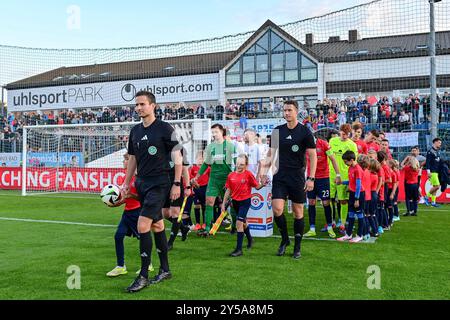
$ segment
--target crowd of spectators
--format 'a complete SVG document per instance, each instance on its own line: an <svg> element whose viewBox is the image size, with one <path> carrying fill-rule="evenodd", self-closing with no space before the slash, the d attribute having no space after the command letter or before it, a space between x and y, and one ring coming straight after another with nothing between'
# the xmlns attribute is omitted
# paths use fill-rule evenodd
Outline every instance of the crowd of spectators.
<svg viewBox="0 0 450 320"><path fill-rule="evenodd" d="M335 98L325 98L314 103L306 101L300 103L303 107L303 122L315 130L325 127L338 127L344 123L377 124L380 129L386 132L399 132L412 129L414 125L430 122L431 118L430 95L409 94L406 98L384 96L377 99L373 97L357 97L349 96L343 99ZM0 115L0 152L18 152L17 142L21 139L23 125L51 125L97 123L131 122L140 120L133 107L125 106L116 108L103 108L95 110L71 110L36 112L10 113L5 116ZM282 117L283 100L272 100L268 103L253 103L244 100L227 102L225 106L209 104L205 105L197 104L178 104L158 105L156 113L157 119L168 120L197 119L209 118L214 121L233 120L246 121L247 119L278 118ZM450 94L446 91L443 95L438 96L437 103L439 114L439 122L450 122Z"/></svg>
<svg viewBox="0 0 450 320"><path fill-rule="evenodd" d="M317 102L316 106L304 105L308 111L308 115L306 121L313 129L319 129L323 127L339 127L341 124L359 122L364 125L373 123L378 124L381 129L387 132L399 132L412 129L413 125L418 125L431 122L431 104L429 95L421 96L418 94L411 94L404 98L383 96L377 101L372 101L371 97L347 97L344 99L326 99ZM446 91L442 96L438 96L437 102L437 106L439 113L438 118L438 122L450 123L450 95Z"/></svg>

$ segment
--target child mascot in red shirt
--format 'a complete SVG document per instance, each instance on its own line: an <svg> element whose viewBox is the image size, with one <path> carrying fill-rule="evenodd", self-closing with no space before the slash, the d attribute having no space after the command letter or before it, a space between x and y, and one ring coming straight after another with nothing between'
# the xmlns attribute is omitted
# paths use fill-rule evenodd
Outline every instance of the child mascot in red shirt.
<svg viewBox="0 0 450 320"><path fill-rule="evenodd" d="M337 239L339 242L348 241L352 243L355 243L363 241L363 237L365 221L365 217L363 211L365 200L365 196L364 187L362 183L364 172L357 162L355 152L348 150L341 156L347 166L349 166L349 181L343 181L344 184L348 183L349 197L348 218L348 224L345 236ZM355 215L358 219L358 227L357 236L353 238L352 234L355 221Z"/></svg>
<svg viewBox="0 0 450 320"><path fill-rule="evenodd" d="M251 205L251 200L252 188L260 189L266 185L257 182L253 174L247 170L248 164L248 156L244 154L238 156L236 164L236 171L229 174L225 185L226 189L222 205L222 212L226 210L226 204L231 196L232 202L232 206L237 215L237 220L236 224L237 230L237 245L234 251L230 255L231 257L235 257L243 255L242 246L244 235L246 236L248 241L247 248L250 249L252 247L253 241L250 231L246 222L247 214Z"/></svg>

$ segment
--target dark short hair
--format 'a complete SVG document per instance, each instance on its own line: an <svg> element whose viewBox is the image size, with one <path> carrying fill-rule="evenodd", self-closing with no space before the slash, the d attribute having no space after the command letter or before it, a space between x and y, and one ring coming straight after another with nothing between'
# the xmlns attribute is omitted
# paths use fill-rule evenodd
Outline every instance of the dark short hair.
<svg viewBox="0 0 450 320"><path fill-rule="evenodd" d="M148 91L140 90L142 91L137 92L135 97L143 96L147 97L148 100L150 104L156 103L156 99L153 93L152 93Z"/></svg>
<svg viewBox="0 0 450 320"><path fill-rule="evenodd" d="M337 129L331 129L333 130L329 130L329 131L326 138L327 141L331 141L329 140L331 139L333 135L339 135L339 131L335 130Z"/></svg>
<svg viewBox="0 0 450 320"><path fill-rule="evenodd" d="M439 138L435 138L435 140L434 138L432 142L434 145L435 142L440 141L442 142L443 141Z"/></svg>
<svg viewBox="0 0 450 320"><path fill-rule="evenodd" d="M223 125L217 123L213 125L212 124L211 129L215 129L216 128L222 131L223 138L224 137L226 137L226 130L223 126Z"/></svg>
<svg viewBox="0 0 450 320"><path fill-rule="evenodd" d="M380 134L379 134L378 130L374 129L375 130L371 130L370 133L376 137L378 138Z"/></svg>
<svg viewBox="0 0 450 320"><path fill-rule="evenodd" d="M356 160L356 156L354 152L350 150L348 150L342 155L342 159L345 161Z"/></svg>
<svg viewBox="0 0 450 320"><path fill-rule="evenodd" d="M387 139L382 139L382 142L388 142L389 144L389 140Z"/></svg>
<svg viewBox="0 0 450 320"><path fill-rule="evenodd" d="M387 160L388 157L386 152L382 151L378 151L377 154L377 158L380 163L386 160Z"/></svg>
<svg viewBox="0 0 450 320"><path fill-rule="evenodd" d="M298 104L298 102L294 100L288 100L284 102L284 105L293 105L297 110L299 109Z"/></svg>

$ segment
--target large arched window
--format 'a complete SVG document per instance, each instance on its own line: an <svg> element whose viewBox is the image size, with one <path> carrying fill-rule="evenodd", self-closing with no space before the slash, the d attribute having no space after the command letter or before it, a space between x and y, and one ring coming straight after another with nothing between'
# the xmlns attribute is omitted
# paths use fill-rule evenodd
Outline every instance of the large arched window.
<svg viewBox="0 0 450 320"><path fill-rule="evenodd" d="M269 30L226 71L226 86L241 86L288 83L297 82L306 82L317 81L317 65L273 31Z"/></svg>

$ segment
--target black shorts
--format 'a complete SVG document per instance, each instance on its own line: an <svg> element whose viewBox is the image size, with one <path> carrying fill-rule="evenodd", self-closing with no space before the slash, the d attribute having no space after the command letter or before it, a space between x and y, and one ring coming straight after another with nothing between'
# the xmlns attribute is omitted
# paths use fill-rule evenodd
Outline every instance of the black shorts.
<svg viewBox="0 0 450 320"><path fill-rule="evenodd" d="M139 238L139 233L137 229L138 221L140 214L140 208L128 211L126 210L123 212L121 220L117 228L116 234L123 234L129 237L134 237Z"/></svg>
<svg viewBox="0 0 450 320"><path fill-rule="evenodd" d="M302 204L306 202L305 183L305 178L304 169L299 172L279 172L275 175L274 175L272 187L272 200L276 199L291 200L293 203Z"/></svg>
<svg viewBox="0 0 450 320"><path fill-rule="evenodd" d="M384 185L384 199L385 207L388 207L389 205L390 200L389 197L390 195L388 185L386 182Z"/></svg>
<svg viewBox="0 0 450 320"><path fill-rule="evenodd" d="M372 216L376 215L377 210L378 206L378 193L375 191L371 191L372 194L371 195L372 198L370 202L370 213Z"/></svg>
<svg viewBox="0 0 450 320"><path fill-rule="evenodd" d="M363 210L365 215L367 216L371 215L371 200L365 200L364 205L364 206Z"/></svg>
<svg viewBox="0 0 450 320"><path fill-rule="evenodd" d="M348 212L353 212L357 214L362 213L365 205L365 192L360 192L359 203L359 207L357 208L355 208L355 201L357 200L355 197L355 192L349 191L349 195Z"/></svg>
<svg viewBox="0 0 450 320"><path fill-rule="evenodd" d="M192 205L194 201L194 196L191 194L188 198L186 202L186 204L184 208L183 214L190 215L192 207Z"/></svg>
<svg viewBox="0 0 450 320"><path fill-rule="evenodd" d="M419 184L405 184L405 197L407 201L414 201L418 199L419 198L418 185Z"/></svg>
<svg viewBox="0 0 450 320"><path fill-rule="evenodd" d="M251 198L248 199L240 201L233 200L232 203L233 208L237 214L237 220L238 220L245 223L246 221L247 215L251 205Z"/></svg>
<svg viewBox="0 0 450 320"><path fill-rule="evenodd" d="M170 194L172 186L170 186L163 206L164 209L167 209L171 207L181 207L183 203L184 199L184 188L183 183L181 183L180 190L180 197L177 199L173 201L170 198Z"/></svg>
<svg viewBox="0 0 450 320"><path fill-rule="evenodd" d="M330 178L323 178L319 179L316 179L315 183L314 184L314 189L313 191L307 192L307 195L308 199L315 200L318 198L322 200L322 201L326 201L330 200Z"/></svg>
<svg viewBox="0 0 450 320"><path fill-rule="evenodd" d="M385 194L385 206L389 208L390 206L391 208L393 204L393 200L390 199L390 196L392 192L392 189L388 189L387 192L387 197Z"/></svg>
<svg viewBox="0 0 450 320"><path fill-rule="evenodd" d="M195 188L194 191L194 204L197 205L206 205L206 193L207 185L203 186L200 186L200 188Z"/></svg>
<svg viewBox="0 0 450 320"><path fill-rule="evenodd" d="M135 185L140 199L141 207L140 215L148 218L153 220L153 222L157 222L163 219L162 214L162 209L165 201L167 197L168 192L170 192L170 180L168 174L163 174L163 175L152 177L147 177L141 178L137 176Z"/></svg>
<svg viewBox="0 0 450 320"><path fill-rule="evenodd" d="M399 189L398 186L394 195L393 204L397 204L398 202Z"/></svg>

